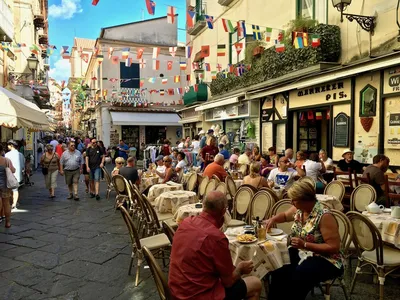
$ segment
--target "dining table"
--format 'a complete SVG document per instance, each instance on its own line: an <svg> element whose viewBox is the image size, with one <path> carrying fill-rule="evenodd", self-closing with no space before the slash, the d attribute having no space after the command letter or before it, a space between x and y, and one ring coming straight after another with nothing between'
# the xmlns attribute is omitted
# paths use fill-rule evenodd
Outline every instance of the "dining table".
<svg viewBox="0 0 400 300"><path fill-rule="evenodd" d="M183 190L183 185L179 183L169 182L162 184L156 184L150 187L148 195L148 199L151 203L152 202L160 195L165 192L170 191Z"/></svg>
<svg viewBox="0 0 400 300"><path fill-rule="evenodd" d="M380 230L383 241L388 244L400 249L400 219L392 217L389 212L384 212L377 214L372 213L365 211L361 213L370 219L376 227ZM400 256L400 251L399 254Z"/></svg>
<svg viewBox="0 0 400 300"><path fill-rule="evenodd" d="M159 183L160 177L154 174L150 175L149 175L145 174L147 175L142 175L139 186L139 190L142 192L146 190L149 187Z"/></svg>
<svg viewBox="0 0 400 300"><path fill-rule="evenodd" d="M229 247L231 254L233 264L236 266L243 261L252 260L254 265L253 271L249 274L258 277L260 280L270 272L280 268L287 264L290 264L290 260L287 242L287 235L283 234L276 236L267 235L265 240L258 240L252 243L242 243L237 240L237 236L243 233L243 227L235 227L233 228L229 228L224 232L229 241Z"/></svg>
<svg viewBox="0 0 400 300"><path fill-rule="evenodd" d="M168 212L174 214L177 210L177 209L183 205L194 203L198 202L197 194L191 191L177 190L168 191L163 193L157 197L154 201L154 205L156 210L161 213L166 213Z"/></svg>

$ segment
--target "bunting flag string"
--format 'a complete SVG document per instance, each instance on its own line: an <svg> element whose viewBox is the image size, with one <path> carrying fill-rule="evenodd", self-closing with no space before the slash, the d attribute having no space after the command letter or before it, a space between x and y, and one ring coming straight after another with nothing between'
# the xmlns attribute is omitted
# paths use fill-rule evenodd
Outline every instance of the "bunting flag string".
<svg viewBox="0 0 400 300"><path fill-rule="evenodd" d="M174 6L168 6L167 9L167 22L170 24L174 24L175 22L175 20L176 10Z"/></svg>

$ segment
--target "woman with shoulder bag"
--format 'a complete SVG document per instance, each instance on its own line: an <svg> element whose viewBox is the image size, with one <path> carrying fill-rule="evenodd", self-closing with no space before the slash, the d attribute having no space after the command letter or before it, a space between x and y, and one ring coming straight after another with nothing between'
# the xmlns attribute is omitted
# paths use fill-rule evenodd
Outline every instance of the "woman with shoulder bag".
<svg viewBox="0 0 400 300"><path fill-rule="evenodd" d="M0 145L0 205L0 209L3 213L0 215L4 215L5 221L5 228L10 228L11 226L10 220L11 214L11 205L13 198L13 193L11 189L7 187L7 173L6 169L9 168L12 173L15 173L15 169L11 161L7 158L3 157L4 150L2 145ZM3 219L3 216L0 217Z"/></svg>
<svg viewBox="0 0 400 300"><path fill-rule="evenodd" d="M42 172L45 178L45 185L47 189L48 189L50 194L50 198L55 198L54 191L55 193L55 189L57 186L57 181L56 183L58 171L60 170L60 159L58 155L54 152L54 148L51 144L47 144L49 145L46 145L46 151L42 157L41 156L41 160Z"/></svg>

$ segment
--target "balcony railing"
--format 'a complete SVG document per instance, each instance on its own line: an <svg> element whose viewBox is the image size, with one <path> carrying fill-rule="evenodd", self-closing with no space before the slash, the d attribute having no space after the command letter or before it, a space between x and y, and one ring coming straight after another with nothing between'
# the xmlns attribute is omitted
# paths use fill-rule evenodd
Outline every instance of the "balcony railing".
<svg viewBox="0 0 400 300"><path fill-rule="evenodd" d="M5 1L6 0L0 0L0 35L6 35L8 41L12 41L12 40L14 36L14 30L13 15L11 10Z"/></svg>
<svg viewBox="0 0 400 300"><path fill-rule="evenodd" d="M189 35L197 35L201 30L207 26L204 15L206 15L207 14L206 9L206 1L201 0L197 0L196 2L196 6L194 8L195 13L196 11L194 27L188 28L187 27L187 31Z"/></svg>
<svg viewBox="0 0 400 300"><path fill-rule="evenodd" d="M234 1L232 0L218 0L218 3L223 6L228 6Z"/></svg>

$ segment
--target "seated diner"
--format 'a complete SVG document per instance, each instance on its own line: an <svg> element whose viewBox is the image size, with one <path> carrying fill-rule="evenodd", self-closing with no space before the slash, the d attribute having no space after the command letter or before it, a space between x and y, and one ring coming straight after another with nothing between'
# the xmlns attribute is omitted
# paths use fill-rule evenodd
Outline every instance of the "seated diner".
<svg viewBox="0 0 400 300"><path fill-rule="evenodd" d="M243 182L243 184L248 184L256 188L257 189L259 189L263 187L269 187L269 185L267 179L260 175L260 163L256 162L254 162L250 164L250 174L244 177Z"/></svg>

